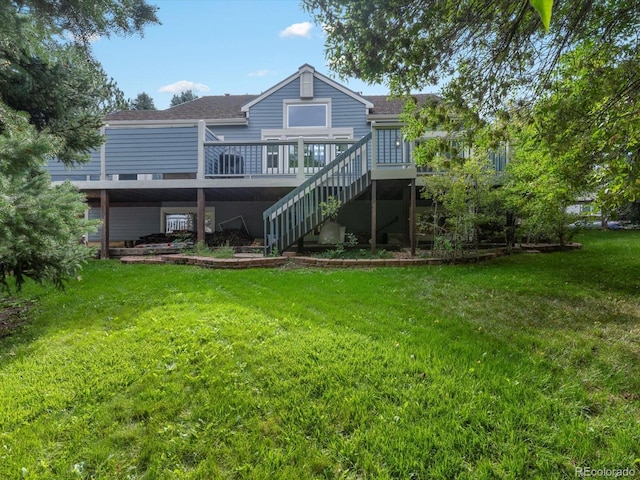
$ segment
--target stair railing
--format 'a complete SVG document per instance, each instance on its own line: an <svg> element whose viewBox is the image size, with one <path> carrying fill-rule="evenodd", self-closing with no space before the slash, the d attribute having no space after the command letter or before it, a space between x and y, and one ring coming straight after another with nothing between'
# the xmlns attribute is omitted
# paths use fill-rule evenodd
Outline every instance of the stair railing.
<svg viewBox="0 0 640 480"><path fill-rule="evenodd" d="M357 196L371 185L371 173L369 162L372 135L370 132L273 205L263 213L265 254L284 251L327 219L322 214L321 203L329 201L329 197L337 198L344 204Z"/></svg>

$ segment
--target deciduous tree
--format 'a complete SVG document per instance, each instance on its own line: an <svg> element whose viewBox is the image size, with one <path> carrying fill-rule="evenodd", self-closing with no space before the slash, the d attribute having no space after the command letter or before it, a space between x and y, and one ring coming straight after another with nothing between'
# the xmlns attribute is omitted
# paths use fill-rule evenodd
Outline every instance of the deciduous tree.
<svg viewBox="0 0 640 480"><path fill-rule="evenodd" d="M640 0L609 0L594 2L590 0L556 1L553 5L553 17L549 33L545 31L540 15L528 0L469 1L409 0L364 1L354 0L302 0L305 6L324 27L326 34L326 54L330 67L341 76L361 78L366 81L389 84L395 93L404 93L442 84L445 95L449 93L482 111L495 111L517 96L521 97L527 92L531 98L545 89L561 55L585 41L595 41L602 46L636 42L638 21L640 17Z"/></svg>
<svg viewBox="0 0 640 480"><path fill-rule="evenodd" d="M589 187L580 186L568 181L563 172L564 168L551 153L545 144L541 144L535 126L526 119L524 124L510 126L516 132L517 142L513 146L514 153L508 168L508 175L503 187L507 208L521 219L520 234L528 242L549 241L565 243L570 232L567 227L572 219L567 212L568 207L580 196L588 193ZM519 119L514 119L514 123L518 123Z"/></svg>
<svg viewBox="0 0 640 480"><path fill-rule="evenodd" d="M640 199L640 108L639 45L610 45L606 48L593 42L586 42L579 47L563 56L548 89L538 100L529 115L529 122L534 129L537 148L548 153L553 160L557 174L563 182L574 188L585 188L596 194L599 205L607 212L629 202Z"/></svg>
<svg viewBox="0 0 640 480"><path fill-rule="evenodd" d="M615 205L638 197L640 159L637 142L638 134L640 70L640 0L555 0L506 0L486 1L396 0L374 1L342 0L303 0L304 5L325 28L327 57L330 67L342 77L357 77L372 83L386 83L393 94L402 95L431 86L440 86L442 102L413 108L411 113L419 125L410 132L409 138L417 138L427 130L438 129L450 131L453 139L463 134L467 142L493 128L493 141L507 140L507 132L517 138L518 133L504 127L514 115L536 125L535 141L559 164L558 174L571 181L574 189L597 186L602 202ZM531 131L522 133L528 139Z"/></svg>

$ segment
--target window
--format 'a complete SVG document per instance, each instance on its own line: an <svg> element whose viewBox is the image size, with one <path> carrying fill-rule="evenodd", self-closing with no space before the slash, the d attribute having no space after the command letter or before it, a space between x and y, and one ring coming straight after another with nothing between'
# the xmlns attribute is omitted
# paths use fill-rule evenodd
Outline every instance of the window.
<svg viewBox="0 0 640 480"><path fill-rule="evenodd" d="M161 178L167 180L191 179L196 179L196 173L163 173L165 174L161 174Z"/></svg>
<svg viewBox="0 0 640 480"><path fill-rule="evenodd" d="M196 232L198 223L197 212L197 207L161 207L161 232L168 233L182 231L187 231ZM211 233L215 230L214 221L214 207L205 207L205 233Z"/></svg>
<svg viewBox="0 0 640 480"><path fill-rule="evenodd" d="M313 127L328 127L328 116L327 111L328 109L326 104L292 104L287 106L287 128Z"/></svg>
<svg viewBox="0 0 640 480"><path fill-rule="evenodd" d="M305 127L297 128L265 129L261 130L262 140L268 143L262 148L262 164L263 172L269 174L296 174L299 168L298 151L298 143L301 138L304 142L303 161L304 173L312 173L313 169L324 167L328 163L354 143L353 136L353 128L332 128L330 119L327 119L328 127ZM293 100L285 100L284 112L285 116L291 107L304 106L313 106L320 107L327 112L330 118L331 106L330 99L323 99L322 102L305 104L297 103ZM275 144L268 144L271 140ZM326 140L331 140L327 144Z"/></svg>
<svg viewBox="0 0 640 480"><path fill-rule="evenodd" d="M195 226L195 214L187 213L182 214L169 214L165 216L165 229L166 233L171 233L175 231L194 231L196 227Z"/></svg>
<svg viewBox="0 0 640 480"><path fill-rule="evenodd" d="M137 180L137 174L119 174L118 176L118 180Z"/></svg>
<svg viewBox="0 0 640 480"><path fill-rule="evenodd" d="M108 175L108 180L119 181L128 181L137 180L139 181L158 180L196 179L196 173L153 173L151 174L147 173L143 174L139 173L137 174L112 174Z"/></svg>
<svg viewBox="0 0 640 480"><path fill-rule="evenodd" d="M165 214L165 233L170 233L186 231L192 232L196 232L197 228L197 215L194 213L178 213L174 214ZM205 215L205 233L212 233L214 230L213 223L213 216L210 212Z"/></svg>
<svg viewBox="0 0 640 480"><path fill-rule="evenodd" d="M307 167L314 168L323 167L326 163L326 145L322 144L305 144L304 149L304 166ZM298 145L289 145L289 168L297 168L298 164Z"/></svg>
<svg viewBox="0 0 640 480"><path fill-rule="evenodd" d="M279 145L267 145L266 157L267 167L269 169L278 169L279 163Z"/></svg>
<svg viewBox="0 0 640 480"><path fill-rule="evenodd" d="M337 156L343 153L349 148L351 144L347 143L342 143L344 144L339 144L335 145L335 156ZM349 140L349 138L348 137L336 136L335 139L338 140Z"/></svg>

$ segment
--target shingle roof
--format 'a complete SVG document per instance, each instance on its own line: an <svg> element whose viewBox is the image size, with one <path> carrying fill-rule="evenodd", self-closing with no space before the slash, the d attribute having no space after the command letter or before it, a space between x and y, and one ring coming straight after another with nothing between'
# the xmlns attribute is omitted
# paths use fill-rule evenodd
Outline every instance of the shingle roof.
<svg viewBox="0 0 640 480"><path fill-rule="evenodd" d="M106 121L134 121L157 120L193 120L204 119L208 120L217 119L223 120L225 119L244 118L245 114L240 109L255 99L260 95L223 95L221 96L204 96L165 110L147 111L141 110L119 111L106 116ZM382 95L370 96L361 96L372 103L375 107L370 110L370 114L385 115L396 115L402 112L404 101L397 99L390 100L387 96ZM429 94L415 94L420 104L428 98L438 98Z"/></svg>
<svg viewBox="0 0 640 480"><path fill-rule="evenodd" d="M241 107L256 98L258 95L225 95L221 96L204 96L188 102L164 110L150 111L135 110L115 112L106 117L106 121L125 120L178 120L219 119L242 118L245 116L241 111Z"/></svg>
<svg viewBox="0 0 640 480"><path fill-rule="evenodd" d="M379 95L375 96L362 96L373 104L374 108L370 110L370 114L379 115L397 115L402 112L405 104L405 100L396 98L392 99L384 95ZM413 96L417 101L420 106L428 99L437 99L437 96L430 94L414 94Z"/></svg>

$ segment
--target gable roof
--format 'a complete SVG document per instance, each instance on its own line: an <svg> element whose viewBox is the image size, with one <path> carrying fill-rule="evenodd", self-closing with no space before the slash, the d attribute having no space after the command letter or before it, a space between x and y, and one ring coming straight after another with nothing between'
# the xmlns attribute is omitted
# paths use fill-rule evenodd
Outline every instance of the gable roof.
<svg viewBox="0 0 640 480"><path fill-rule="evenodd" d="M149 111L139 110L119 111L106 116L106 121L145 121L198 120L202 119L209 120L231 120L246 119L246 114L242 107L260 97L259 95L224 95L222 96L204 96L186 103L164 110ZM391 99L383 94L373 96L361 96L373 106L369 110L369 116L383 115L390 116L397 116L402 112L404 105L404 99ZM420 104L430 98L439 98L431 94L415 94L414 96Z"/></svg>
<svg viewBox="0 0 640 480"><path fill-rule="evenodd" d="M242 112L248 112L251 107L281 88L300 77L304 73L309 72L316 78L320 80L350 97L364 104L368 108L372 108L373 106L370 102L360 95L353 91L314 70L316 69L308 64L304 64L296 72L272 87L268 90L242 107Z"/></svg>
<svg viewBox="0 0 640 480"><path fill-rule="evenodd" d="M304 64L296 72L261 94L204 96L167 109L150 111L140 110L121 111L110 114L105 117L106 122L116 121L129 122L172 122L204 120L210 123L231 124L246 123L250 108L279 89L298 78L304 73L312 73L314 77L324 82L361 103L367 110L370 119L379 118L390 118L398 115L403 111L404 103L403 99L390 99L385 95L366 96L355 92L319 73L310 65ZM417 102L422 103L428 98L438 98L430 94L416 94Z"/></svg>

